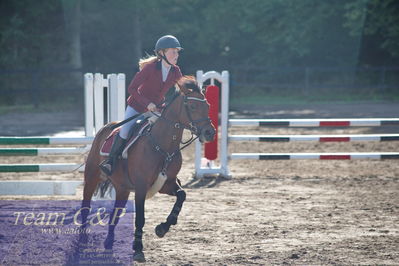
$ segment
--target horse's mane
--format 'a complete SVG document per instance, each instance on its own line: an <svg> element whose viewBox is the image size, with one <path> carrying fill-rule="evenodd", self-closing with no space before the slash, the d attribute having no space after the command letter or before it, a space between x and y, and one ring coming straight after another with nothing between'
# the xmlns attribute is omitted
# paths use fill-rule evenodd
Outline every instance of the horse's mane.
<svg viewBox="0 0 399 266"><path fill-rule="evenodd" d="M182 76L178 81L174 91L168 95L167 94L166 101L165 100L166 106L167 106L173 102L177 97L183 94L183 95L187 95L193 92L195 92L202 93L194 76Z"/></svg>
<svg viewBox="0 0 399 266"><path fill-rule="evenodd" d="M201 93L201 89L200 89L196 80L194 76L184 76L180 78L178 82L178 85L181 91L186 94L186 91L195 92Z"/></svg>

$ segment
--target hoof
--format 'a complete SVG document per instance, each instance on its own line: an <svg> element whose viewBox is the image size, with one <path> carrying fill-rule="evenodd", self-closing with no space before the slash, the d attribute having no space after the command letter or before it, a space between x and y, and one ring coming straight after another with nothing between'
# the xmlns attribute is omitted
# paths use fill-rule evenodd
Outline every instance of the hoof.
<svg viewBox="0 0 399 266"><path fill-rule="evenodd" d="M163 224L158 224L160 225L156 226L155 231L156 235L161 238L164 237L164 236L168 231Z"/></svg>
<svg viewBox="0 0 399 266"><path fill-rule="evenodd" d="M133 260L136 262L143 262L147 261L145 259L144 253L141 251L139 252L135 252L133 256Z"/></svg>

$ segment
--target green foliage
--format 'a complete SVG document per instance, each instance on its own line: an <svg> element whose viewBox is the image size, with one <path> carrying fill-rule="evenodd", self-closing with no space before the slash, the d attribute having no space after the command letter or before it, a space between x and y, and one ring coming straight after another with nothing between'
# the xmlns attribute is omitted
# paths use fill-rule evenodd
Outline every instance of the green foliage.
<svg viewBox="0 0 399 266"><path fill-rule="evenodd" d="M2 52L0 55L0 68L23 68L27 66L35 67L56 64L66 59L62 53L64 47L64 27L61 7L58 1L46 0L40 1L40 5L36 1L22 0L17 1L5 0L0 3L0 49Z"/></svg>
<svg viewBox="0 0 399 266"><path fill-rule="evenodd" d="M381 37L380 48L383 50L388 52L392 57L397 58L399 57L399 2L396 0L353 0L346 4L345 7L347 11L345 15L347 19L345 25L350 31L352 35L363 35L368 36Z"/></svg>
<svg viewBox="0 0 399 266"><path fill-rule="evenodd" d="M84 72L126 73L129 81L137 70L137 57L153 53L155 42L161 36L167 34L176 35L185 49L178 60L184 74L194 74L196 70L231 70L232 80L247 83L247 89L254 94L272 90L287 90L282 84L288 82L306 86L303 70L308 67L355 67L365 65L399 65L399 2L395 0L337 0L331 1L309 0L214 0L153 0L149 1L131 0L115 0L111 1L97 0L84 1L80 0L2 0L0 7L0 69L50 69L60 67L77 67L81 64ZM48 74L43 82L46 88L57 88L57 90L43 91L42 99L58 96L63 99L70 96L81 97L81 87L69 81L69 75ZM17 88L29 91L33 77L25 72L10 79L0 72L0 103L18 103ZM312 75L313 81L323 81L327 85L339 82L340 76L327 77ZM357 76L349 73L344 82L370 79L370 77ZM301 72L276 72L281 67L299 67ZM275 69L269 72L249 71L253 67L267 67ZM281 85L273 88L257 85L272 81ZM397 78L386 77L386 81L397 86ZM247 90L238 88L237 95L242 95ZM75 89L73 93L64 92L67 87ZM378 53L372 53L374 47L378 48ZM76 56L79 52L81 56L81 62ZM19 95L20 99L31 97ZM80 46L75 46L80 37Z"/></svg>
<svg viewBox="0 0 399 266"><path fill-rule="evenodd" d="M111 1L93 0L89 1L43 0L39 2L26 0L5 0L1 2L0 47L3 51L0 56L1 67L9 68L25 66L42 66L68 64L70 55L65 50L68 42L73 6L80 2L81 6L81 45L84 66L106 72L132 69L136 62L131 62L133 46L136 40L132 39L134 14L139 15L140 40L142 47L142 55L147 53L151 54L157 38L165 34L176 34L186 48L185 54L181 57L182 63L190 69L198 66L226 67L232 64L248 65L259 64L270 66L356 65L362 35L382 34L381 49L388 51L392 57L398 57L399 31L398 1L392 0L342 0L330 1L308 0L295 1L289 0L220 0L216 1L202 0L154 0L150 1L128 0L117 0Z"/></svg>
<svg viewBox="0 0 399 266"><path fill-rule="evenodd" d="M365 33L369 35L373 35L379 33L384 38L381 44L381 48L387 51L394 57L399 57L399 2L394 0L390 0L380 1L374 0L370 2L368 15L370 21L366 26Z"/></svg>

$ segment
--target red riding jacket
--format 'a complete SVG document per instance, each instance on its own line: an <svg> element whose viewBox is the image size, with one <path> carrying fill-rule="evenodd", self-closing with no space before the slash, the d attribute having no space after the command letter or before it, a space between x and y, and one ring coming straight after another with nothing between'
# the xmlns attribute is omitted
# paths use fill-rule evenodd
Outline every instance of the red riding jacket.
<svg viewBox="0 0 399 266"><path fill-rule="evenodd" d="M140 112L146 112L148 104L152 102L158 106L164 99L165 95L171 87L175 85L178 80L183 76L178 66L171 66L167 78L164 83L162 80L162 76L161 61L157 61L146 64L142 70L137 73L131 82L128 88L128 91L130 95L128 98L127 103L137 111Z"/></svg>

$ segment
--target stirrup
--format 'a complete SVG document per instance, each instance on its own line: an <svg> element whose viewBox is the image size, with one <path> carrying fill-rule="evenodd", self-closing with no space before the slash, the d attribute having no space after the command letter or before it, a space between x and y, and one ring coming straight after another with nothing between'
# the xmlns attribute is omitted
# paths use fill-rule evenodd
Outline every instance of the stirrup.
<svg viewBox="0 0 399 266"><path fill-rule="evenodd" d="M99 166L100 168L106 175L111 176L113 171L113 167L110 161L110 160L107 159L105 160L101 163L100 164Z"/></svg>

